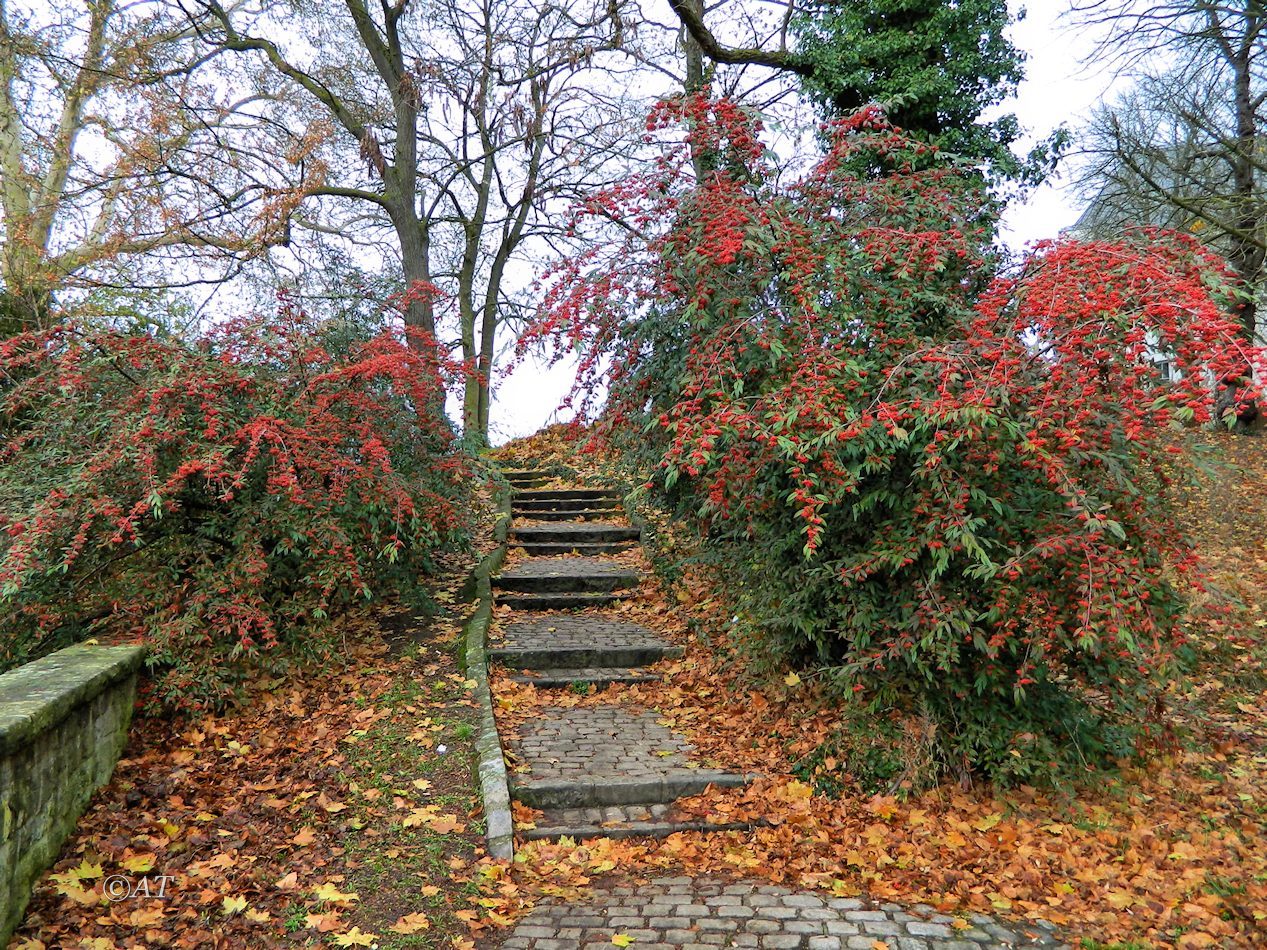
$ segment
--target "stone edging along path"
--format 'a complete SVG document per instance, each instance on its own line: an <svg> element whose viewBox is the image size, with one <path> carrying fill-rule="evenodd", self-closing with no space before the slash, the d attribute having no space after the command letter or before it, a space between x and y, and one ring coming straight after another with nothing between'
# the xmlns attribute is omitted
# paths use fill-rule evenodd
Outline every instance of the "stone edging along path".
<svg viewBox="0 0 1267 950"><path fill-rule="evenodd" d="M715 946L819 950L976 950L1025 946L1051 948L1063 946L1048 927L1004 922L983 915L958 920L921 904L908 907L774 886L681 877L597 890L589 900L543 902L503 937L509 950L560 950L636 943L636 950L709 950ZM640 531L624 522L618 493L590 488L540 490L541 477L532 471L505 472L513 489L512 518L509 544L527 554L511 568L484 579L499 606L512 608L499 645L487 651L487 659L515 671L510 678L542 688L597 690L611 683L656 680L653 663L682 655L683 650L646 628L600 609L637 596L643 577L613 557L637 545ZM754 776L704 766L687 738L660 723L657 713L615 704L581 706L545 704L521 727L481 744L481 779L486 748L500 756L503 738L518 765L509 776L509 797L544 812L526 838L660 837L679 832L748 831L750 825L703 822L674 814L675 800L703 792L709 786L742 786ZM501 816L507 805L496 788L489 813L490 853L500 857L510 849ZM478 633L481 649L472 654L487 721L493 714L482 644L489 623L486 616ZM493 812L497 815L499 853L493 852Z"/></svg>
<svg viewBox="0 0 1267 950"><path fill-rule="evenodd" d="M505 499L501 516L494 530L494 538L498 543L496 549L482 560L475 572L477 606L466 626L464 664L466 673L476 684L472 699L479 706L480 726L476 741L476 771L480 786L489 855L498 860L512 860L514 855L514 830L505 760L493 710L486 649L487 636L492 614L491 574L498 570L506 554L506 535L510 522L509 505Z"/></svg>

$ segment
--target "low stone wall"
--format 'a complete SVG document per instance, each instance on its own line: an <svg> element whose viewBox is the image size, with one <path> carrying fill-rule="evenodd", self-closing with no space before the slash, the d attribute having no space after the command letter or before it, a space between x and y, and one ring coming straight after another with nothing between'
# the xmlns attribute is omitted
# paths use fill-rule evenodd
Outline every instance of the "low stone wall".
<svg viewBox="0 0 1267 950"><path fill-rule="evenodd" d="M86 807L93 792L107 782L123 749L135 699L137 674L145 652L140 646L109 647L80 645L68 648L0 676L0 946L4 946L21 919L36 879L56 860L62 845Z"/></svg>

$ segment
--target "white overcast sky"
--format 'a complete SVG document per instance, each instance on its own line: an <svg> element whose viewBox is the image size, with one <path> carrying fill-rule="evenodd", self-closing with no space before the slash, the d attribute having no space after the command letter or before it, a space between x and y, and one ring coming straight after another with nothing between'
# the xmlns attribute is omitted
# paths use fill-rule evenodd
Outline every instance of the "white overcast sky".
<svg viewBox="0 0 1267 950"><path fill-rule="evenodd" d="M1026 75L1015 98L1003 108L1015 112L1034 138L1042 139L1063 122L1075 128L1115 84L1108 70L1086 62L1094 47L1095 37L1083 30L1070 28L1061 15L1067 0L1030 0L1024 20L1012 27L1013 42L1027 54ZM498 383L491 414L490 437L496 444L535 431L550 422L570 417L565 413L560 417L555 413L572 380L569 367L545 368L543 361L528 360L510 377ZM1046 237L1053 237L1076 220L1081 209L1066 182L1060 176L1036 190L1023 204L1014 204L1004 218L1004 238L1011 247L1018 248Z"/></svg>

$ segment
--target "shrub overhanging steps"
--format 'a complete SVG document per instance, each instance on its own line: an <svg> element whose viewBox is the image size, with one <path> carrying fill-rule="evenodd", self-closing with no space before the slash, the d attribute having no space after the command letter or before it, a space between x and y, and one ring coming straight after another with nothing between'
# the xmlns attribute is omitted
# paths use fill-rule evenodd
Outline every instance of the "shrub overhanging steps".
<svg viewBox="0 0 1267 950"><path fill-rule="evenodd" d="M493 579L497 603L517 612L503 627L503 643L489 651L490 659L518 672L511 678L544 689L593 689L616 683L657 681L649 665L682 655L684 651L643 626L609 614L572 610L605 605L636 595L641 578L637 572L601 555L627 550L638 541L638 531L623 522L619 494L599 489L540 489L541 480L530 470L504 473L514 489L511 543L531 556ZM509 742L514 755L527 772L512 772L511 793L518 801L545 813L535 828L525 831L526 838L660 836L686 830L730 830L749 826L676 819L671 805L676 799L700 793L710 785L735 787L751 777L699 765L689 742L660 723L658 714L613 705L594 707L547 706Z"/></svg>

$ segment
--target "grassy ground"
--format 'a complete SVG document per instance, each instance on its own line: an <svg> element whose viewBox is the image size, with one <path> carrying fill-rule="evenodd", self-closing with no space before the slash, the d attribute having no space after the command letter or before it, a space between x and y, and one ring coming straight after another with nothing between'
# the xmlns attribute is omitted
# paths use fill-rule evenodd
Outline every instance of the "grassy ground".
<svg viewBox="0 0 1267 950"><path fill-rule="evenodd" d="M365 930L381 934L376 943L383 950L441 947L468 929L458 913L472 914L469 902L479 897L478 886L465 872L482 853L483 828L478 791L472 780L476 709L467 698L467 682L459 673L442 673L450 652L447 645L437 660L422 667L434 669L430 676L399 677L377 704L391 712L355 743L349 755L352 813L367 832L349 839L348 856L355 867L349 877L350 888L361 895L356 918ZM384 820L388 801L397 820Z"/></svg>

